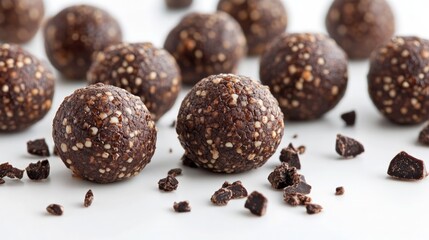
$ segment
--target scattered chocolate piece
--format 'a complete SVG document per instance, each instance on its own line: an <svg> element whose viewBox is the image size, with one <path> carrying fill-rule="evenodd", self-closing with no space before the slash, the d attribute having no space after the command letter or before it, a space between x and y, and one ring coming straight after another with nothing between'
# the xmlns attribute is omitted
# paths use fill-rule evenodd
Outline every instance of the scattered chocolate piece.
<svg viewBox="0 0 429 240"><path fill-rule="evenodd" d="M243 198L248 196L248 193L245 187L243 186L241 181L236 181L232 183L232 184L226 181L225 181L222 186L222 188L224 188L228 189L232 191L232 199L238 199Z"/></svg>
<svg viewBox="0 0 429 240"><path fill-rule="evenodd" d="M309 197L303 194L299 193L287 193L285 192L283 196L285 202L292 206L305 205L309 203L311 203L312 199Z"/></svg>
<svg viewBox="0 0 429 240"><path fill-rule="evenodd" d="M41 160L43 161L39 161L36 163L30 163L28 167L26 169L27 176L32 180L42 180L48 178L48 177L50 173L50 165L48 160Z"/></svg>
<svg viewBox="0 0 429 240"><path fill-rule="evenodd" d="M177 9L186 8L190 6L192 4L193 0L165 0L165 2L168 8L173 9Z"/></svg>
<svg viewBox="0 0 429 240"><path fill-rule="evenodd" d="M260 193L256 191L253 191L248 197L245 203L245 208L249 209L251 213L258 216L262 216L266 213L267 203L268 202L266 197Z"/></svg>
<svg viewBox="0 0 429 240"><path fill-rule="evenodd" d="M0 178L0 185L5 183L5 180L2 178Z"/></svg>
<svg viewBox="0 0 429 240"><path fill-rule="evenodd" d="M336 142L336 152L340 155L346 158L352 158L364 152L364 148L362 144L354 139L338 134L337 133Z"/></svg>
<svg viewBox="0 0 429 240"><path fill-rule="evenodd" d="M44 138L40 139L37 139L33 141L28 141L27 144L27 149L28 153L39 156L50 156L50 154L48 146L46 143Z"/></svg>
<svg viewBox="0 0 429 240"><path fill-rule="evenodd" d="M305 153L306 149L306 147L302 145L297 148L297 152L301 155Z"/></svg>
<svg viewBox="0 0 429 240"><path fill-rule="evenodd" d="M298 138L298 136L299 135L295 134L291 137L294 139Z"/></svg>
<svg viewBox="0 0 429 240"><path fill-rule="evenodd" d="M159 189L168 192L170 192L177 189L179 181L178 183L178 181L174 176L170 175L165 178L160 179L158 183Z"/></svg>
<svg viewBox="0 0 429 240"><path fill-rule="evenodd" d="M424 161L423 161L412 156L403 151L402 151L393 158L390 163L388 169L387 174L393 177L406 180L420 180L424 178L428 175L426 171L425 165Z"/></svg>
<svg viewBox="0 0 429 240"><path fill-rule="evenodd" d="M87 207L91 206L91 205L93 201L94 197L93 193L91 189L89 189L85 195L84 202L84 206Z"/></svg>
<svg viewBox="0 0 429 240"><path fill-rule="evenodd" d="M23 178L24 170L23 170L13 167L13 168L9 170L9 173L8 171L6 175L8 178L15 179L13 178L21 179Z"/></svg>
<svg viewBox="0 0 429 240"><path fill-rule="evenodd" d="M167 174L172 176L175 177L181 175L182 175L182 169L180 168L175 168L170 170L169 170Z"/></svg>
<svg viewBox="0 0 429 240"><path fill-rule="evenodd" d="M176 120L173 120L173 121L170 126L171 128L175 128L176 126Z"/></svg>
<svg viewBox="0 0 429 240"><path fill-rule="evenodd" d="M308 203L310 204L306 204L306 209L308 214L316 214L321 212L323 208L320 205L316 204Z"/></svg>
<svg viewBox="0 0 429 240"><path fill-rule="evenodd" d="M346 126L353 126L355 125L356 117L356 113L355 111L351 111L349 112L348 112L341 114L341 119L345 122Z"/></svg>
<svg viewBox="0 0 429 240"><path fill-rule="evenodd" d="M297 150L293 146L291 142L287 147L282 149L280 155L280 161L283 162L287 163L290 167L294 167L298 169L301 169L301 166L299 156Z"/></svg>
<svg viewBox="0 0 429 240"><path fill-rule="evenodd" d="M52 215L61 216L63 214L64 210L63 206L56 204L50 204L46 209L48 213L50 213Z"/></svg>
<svg viewBox="0 0 429 240"><path fill-rule="evenodd" d="M418 140L421 144L428 145L429 147L429 124L427 125L421 130L419 134Z"/></svg>
<svg viewBox="0 0 429 240"><path fill-rule="evenodd" d="M5 163L0 164L0 178L2 178L6 176L9 171L12 171L10 170L14 167L12 165L7 162Z"/></svg>
<svg viewBox="0 0 429 240"><path fill-rule="evenodd" d="M190 159L184 154L181 159L183 165L191 168L199 168L197 164L193 161Z"/></svg>
<svg viewBox="0 0 429 240"><path fill-rule="evenodd" d="M211 200L212 203L218 206L222 206L227 205L228 202L232 199L233 193L230 189L224 188L222 188L218 190L212 195Z"/></svg>
<svg viewBox="0 0 429 240"><path fill-rule="evenodd" d="M268 177L269 182L270 182L272 187L276 189L282 189L288 186L291 186L296 184L300 182L300 174L298 174L297 170L295 167L291 167L286 163L282 163L282 164L276 167L273 172L272 171Z"/></svg>
<svg viewBox="0 0 429 240"><path fill-rule="evenodd" d="M191 210L191 206L190 206L188 201L183 201L179 202L174 202L173 207L175 212L180 212L178 213L186 212L190 212Z"/></svg>
<svg viewBox="0 0 429 240"><path fill-rule="evenodd" d="M301 175L300 177L300 181L299 182L292 185L284 188L284 193L291 193L289 194L295 193L308 194L311 192L312 186L307 183L306 182L304 176Z"/></svg>
<svg viewBox="0 0 429 240"><path fill-rule="evenodd" d="M346 192L345 191L344 187L340 186L341 187L337 187L336 190L335 195L342 195Z"/></svg>

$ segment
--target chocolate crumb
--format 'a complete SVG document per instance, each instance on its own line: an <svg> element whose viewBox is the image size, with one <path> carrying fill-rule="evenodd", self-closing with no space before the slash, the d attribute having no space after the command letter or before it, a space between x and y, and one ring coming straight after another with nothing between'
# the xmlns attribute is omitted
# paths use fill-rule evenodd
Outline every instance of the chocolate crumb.
<svg viewBox="0 0 429 240"><path fill-rule="evenodd" d="M345 191L344 188L345 187L339 186L341 187L337 187L336 190L335 195L343 195Z"/></svg>
<svg viewBox="0 0 429 240"><path fill-rule="evenodd" d="M288 186L290 186L299 183L300 179L300 175L297 173L297 169L295 167L291 167L286 163L282 163L282 164L276 167L273 172L272 171L268 177L269 182L270 182L272 187L276 189L282 189Z"/></svg>
<svg viewBox="0 0 429 240"><path fill-rule="evenodd" d="M389 165L388 171L388 175L397 178L407 180L420 180L424 178L428 175L426 171L425 165L423 161L412 156L403 151L394 157L391 161Z"/></svg>
<svg viewBox="0 0 429 240"><path fill-rule="evenodd" d="M169 153L172 153L173 151L173 149L171 148L169 148Z"/></svg>
<svg viewBox="0 0 429 240"><path fill-rule="evenodd" d="M295 134L291 137L294 139L298 138L298 136L299 135Z"/></svg>
<svg viewBox="0 0 429 240"><path fill-rule="evenodd" d="M280 161L283 162L287 163L290 167L294 167L298 169L301 169L300 159L299 158L298 152L293 146L291 142L287 147L282 149L280 155Z"/></svg>
<svg viewBox="0 0 429 240"><path fill-rule="evenodd" d="M306 182L304 176L300 175L300 181L290 186L285 187L284 189L284 193L287 194L296 194L294 193L309 194L311 191L312 186L307 183Z"/></svg>
<svg viewBox="0 0 429 240"><path fill-rule="evenodd" d="M285 202L292 206L305 205L309 203L311 203L312 199L309 197L303 194L299 193L287 193L285 192L284 196L283 194L284 200Z"/></svg>
<svg viewBox="0 0 429 240"><path fill-rule="evenodd" d="M337 134L336 141L336 152L340 155L346 158L352 158L364 152L364 148L362 144L354 139L344 136Z"/></svg>
<svg viewBox="0 0 429 240"><path fill-rule="evenodd" d="M8 177L12 179L16 178L18 179L22 179L23 177L24 170L22 170L14 167L5 175Z"/></svg>
<svg viewBox="0 0 429 240"><path fill-rule="evenodd" d="M183 155L181 159L183 165L191 168L198 168L198 165L194 164L196 163L190 159L185 155Z"/></svg>
<svg viewBox="0 0 429 240"><path fill-rule="evenodd" d="M323 208L321 208L323 207L317 204L313 204L309 203L311 204L306 204L306 209L308 214L316 214L321 212Z"/></svg>
<svg viewBox="0 0 429 240"><path fill-rule="evenodd" d="M32 141L28 141L27 144L27 150L29 154L40 156L50 156L49 148L47 144L46 143L44 138L40 139L37 139Z"/></svg>
<svg viewBox="0 0 429 240"><path fill-rule="evenodd" d="M222 188L218 190L212 195L211 200L212 203L218 206L223 206L228 204L229 200L231 200L233 195L232 191L226 188Z"/></svg>
<svg viewBox="0 0 429 240"><path fill-rule="evenodd" d="M26 169L27 176L32 180L42 180L48 178L48 177L50 173L50 165L48 160L41 160L43 161L39 161L36 163L30 163Z"/></svg>
<svg viewBox="0 0 429 240"><path fill-rule="evenodd" d="M190 206L188 201L183 201L179 202L174 202L174 203L173 207L175 212L183 213L184 212L190 212L191 210L191 206Z"/></svg>
<svg viewBox="0 0 429 240"><path fill-rule="evenodd" d="M170 170L169 170L167 174L174 177L181 175L182 175L182 169L180 168L174 168Z"/></svg>
<svg viewBox="0 0 429 240"><path fill-rule="evenodd" d="M89 189L85 195L84 202L84 206L87 207L91 206L91 205L93 201L94 197L93 193L91 189Z"/></svg>
<svg viewBox="0 0 429 240"><path fill-rule="evenodd" d="M158 183L159 189L168 192L170 192L177 189L178 185L178 181L174 176L170 175L165 178L160 179Z"/></svg>
<svg viewBox="0 0 429 240"><path fill-rule="evenodd" d="M221 188L225 188L228 189L232 191L232 199L238 199L243 198L248 196L248 193L245 187L243 186L241 181L236 181L232 183L232 184L226 181L225 181Z"/></svg>
<svg viewBox="0 0 429 240"><path fill-rule="evenodd" d="M268 202L266 197L260 193L256 191L253 191L248 197L245 203L245 208L249 209L251 213L258 216L262 216L266 213L267 203Z"/></svg>
<svg viewBox="0 0 429 240"><path fill-rule="evenodd" d="M9 171L13 168L13 166L7 162L5 163L0 164L0 178L2 178L6 176Z"/></svg>
<svg viewBox="0 0 429 240"><path fill-rule="evenodd" d="M305 153L306 149L306 147L302 145L297 148L297 152L301 155Z"/></svg>
<svg viewBox="0 0 429 240"><path fill-rule="evenodd" d="M4 179L0 178L0 185L5 183Z"/></svg>
<svg viewBox="0 0 429 240"><path fill-rule="evenodd" d="M420 131L418 139L419 142L424 145L429 145L429 124L427 125Z"/></svg>
<svg viewBox="0 0 429 240"><path fill-rule="evenodd" d="M351 112L346 112L342 114L341 115L342 120L345 122L346 126L354 126L355 124L356 116L356 112L354 111L349 111Z"/></svg>
<svg viewBox="0 0 429 240"><path fill-rule="evenodd" d="M176 126L176 120L173 120L173 121L170 125L171 128L175 128Z"/></svg>
<svg viewBox="0 0 429 240"><path fill-rule="evenodd" d="M46 209L48 213L50 213L52 215L61 216L63 214L64 210L63 206L56 204L50 204Z"/></svg>

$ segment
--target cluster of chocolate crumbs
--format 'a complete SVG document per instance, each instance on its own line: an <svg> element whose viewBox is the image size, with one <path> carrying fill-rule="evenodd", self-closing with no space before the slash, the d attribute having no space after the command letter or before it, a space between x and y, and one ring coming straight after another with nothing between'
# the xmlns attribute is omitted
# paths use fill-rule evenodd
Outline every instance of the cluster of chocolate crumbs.
<svg viewBox="0 0 429 240"><path fill-rule="evenodd" d="M343 195L345 192L345 190L343 186L340 186L336 188L335 195Z"/></svg>
<svg viewBox="0 0 429 240"><path fill-rule="evenodd" d="M245 203L245 208L249 209L249 211L253 214L258 216L262 216L265 215L268 201L266 197L260 193L256 191L253 191L248 197Z"/></svg>
<svg viewBox="0 0 429 240"><path fill-rule="evenodd" d="M281 165L277 166L274 170L274 171L269 174L268 179L271 185L274 189L283 189L286 187L298 184L301 180L301 175L296 171L298 170L294 167L290 167L287 163L281 163Z"/></svg>
<svg viewBox="0 0 429 240"><path fill-rule="evenodd" d="M428 175L425 165L424 161L416 158L410 155L403 151L395 156L391 161L388 168L387 174L395 178L405 180L420 180L424 178Z"/></svg>
<svg viewBox="0 0 429 240"><path fill-rule="evenodd" d="M37 139L32 141L28 141L27 144L27 152L34 155L41 156L50 156L49 148L45 141L44 137L43 139Z"/></svg>
<svg viewBox="0 0 429 240"><path fill-rule="evenodd" d="M87 207L91 206L91 205L93 201L94 197L93 193L91 189L89 189L85 195L84 202L84 206Z"/></svg>
<svg viewBox="0 0 429 240"><path fill-rule="evenodd" d="M215 205L220 206L228 205L226 204L232 199L240 199L246 197L248 194L246 188L243 186L241 181L236 181L232 183L228 183L227 181L223 183L222 187L213 194L211 198L211 202Z"/></svg>
<svg viewBox="0 0 429 240"><path fill-rule="evenodd" d="M48 213L52 215L59 216L63 215L64 209L64 207L58 204L52 204L48 205L46 209Z"/></svg>
<svg viewBox="0 0 429 240"><path fill-rule="evenodd" d="M43 161L39 161L36 163L30 163L29 165L26 169L27 176L32 180L41 180L46 179L49 177L50 171L50 165L48 160L41 160Z"/></svg>
<svg viewBox="0 0 429 240"><path fill-rule="evenodd" d="M364 147L361 143L354 139L338 134L337 133L336 140L335 151L341 156L345 158L353 158L360 154L364 152Z"/></svg>
<svg viewBox="0 0 429 240"><path fill-rule="evenodd" d="M353 111L347 112L344 113L340 116L343 121L345 122L346 126L350 126L350 127L355 125L356 117L356 113L353 109Z"/></svg>
<svg viewBox="0 0 429 240"><path fill-rule="evenodd" d="M190 212L191 211L191 207L188 201L182 201L178 202L174 202L173 207L174 211L180 213L186 212Z"/></svg>
<svg viewBox="0 0 429 240"><path fill-rule="evenodd" d="M311 203L312 199L309 197L301 193L284 193L283 198L284 196L284 201L288 204L292 206L304 205L304 206L309 203Z"/></svg>

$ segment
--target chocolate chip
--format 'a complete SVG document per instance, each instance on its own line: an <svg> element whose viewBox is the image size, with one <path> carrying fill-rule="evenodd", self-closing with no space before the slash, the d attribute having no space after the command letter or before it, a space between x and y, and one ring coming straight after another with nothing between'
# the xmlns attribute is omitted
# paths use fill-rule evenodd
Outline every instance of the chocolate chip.
<svg viewBox="0 0 429 240"><path fill-rule="evenodd" d="M170 192L177 189L179 181L178 183L178 181L174 176L170 175L165 178L160 179L158 183L159 189L168 192Z"/></svg>
<svg viewBox="0 0 429 240"><path fill-rule="evenodd" d="M46 209L48 213L50 213L52 215L61 216L63 214L64 210L63 206L56 204L50 204Z"/></svg>
<svg viewBox="0 0 429 240"><path fill-rule="evenodd" d="M288 186L290 186L299 183L300 179L300 175L297 173L297 169L294 167L289 167L287 163L282 163L282 164L276 167L273 172L272 171L268 177L269 182L270 182L272 187L276 189L282 189Z"/></svg>
<svg viewBox="0 0 429 240"><path fill-rule="evenodd" d="M174 202L173 207L175 212L180 212L178 213L186 212L190 212L191 210L191 206L190 206L188 201L183 201L179 202Z"/></svg>
<svg viewBox="0 0 429 240"><path fill-rule="evenodd" d="M232 191L226 188L222 188L218 190L212 195L211 200L212 203L218 206L223 206L228 204L229 200L231 200L233 195Z"/></svg>
<svg viewBox="0 0 429 240"><path fill-rule="evenodd" d="M48 178L48 177L50 173L50 165L48 160L41 160L43 161L39 161L36 163L30 163L28 167L26 169L27 176L32 180L42 180Z"/></svg>
<svg viewBox="0 0 429 240"><path fill-rule="evenodd" d="M300 193L287 193L285 192L283 196L285 202L292 206L305 205L311 202L312 199L311 198Z"/></svg>
<svg viewBox="0 0 429 240"><path fill-rule="evenodd" d="M422 144L427 145L429 145L429 124L425 126L420 132L418 137L418 141Z"/></svg>
<svg viewBox="0 0 429 240"><path fill-rule="evenodd" d="M306 149L306 147L302 145L297 148L297 152L301 155L305 153Z"/></svg>
<svg viewBox="0 0 429 240"><path fill-rule="evenodd" d="M183 155L181 159L183 165L191 168L198 168L198 165L194 164L196 163L190 159L185 155Z"/></svg>
<svg viewBox="0 0 429 240"><path fill-rule="evenodd" d="M249 209L251 213L258 216L262 216L266 213L267 203L268 202L266 197L260 193L256 191L253 191L248 197L245 203L245 208Z"/></svg>
<svg viewBox="0 0 429 240"><path fill-rule="evenodd" d="M423 161L412 156L403 151L402 151L393 158L390 163L387 174L393 177L406 180L420 180L424 178L428 175L426 171L425 165Z"/></svg>
<svg viewBox="0 0 429 240"><path fill-rule="evenodd" d="M84 202L84 206L87 207L91 206L91 205L93 201L94 197L93 193L91 189L89 189L85 195Z"/></svg>
<svg viewBox="0 0 429 240"><path fill-rule="evenodd" d="M290 167L294 167L298 169L301 169L301 166L299 156L297 151L293 146L291 142L287 147L282 149L280 155L280 161L283 162L287 163Z"/></svg>
<svg viewBox="0 0 429 240"><path fill-rule="evenodd" d="M224 188L228 189L232 191L232 199L238 199L243 198L248 196L248 193L245 187L243 186L241 181L236 181L232 183L232 184L226 181L222 186L222 188Z"/></svg>
<svg viewBox="0 0 429 240"><path fill-rule="evenodd" d="M176 168L169 170L167 174L174 177L181 175L182 175L182 169L180 168Z"/></svg>
<svg viewBox="0 0 429 240"><path fill-rule="evenodd" d="M352 158L364 152L364 148L362 144L354 139L344 136L337 134L336 141L336 152L340 155L346 158Z"/></svg>
<svg viewBox="0 0 429 240"><path fill-rule="evenodd" d="M28 141L27 144L27 149L28 153L39 156L50 156L49 148L45 141L44 137L43 139L37 139L33 141Z"/></svg>
<svg viewBox="0 0 429 240"><path fill-rule="evenodd" d="M308 214L316 214L321 212L323 208L321 208L323 207L317 204L313 204L309 203L311 204L306 204L306 209Z"/></svg>
<svg viewBox="0 0 429 240"><path fill-rule="evenodd" d="M348 112L341 114L341 118L342 118L346 125L347 126L354 126L355 124L356 117L356 113L355 111L352 111Z"/></svg>

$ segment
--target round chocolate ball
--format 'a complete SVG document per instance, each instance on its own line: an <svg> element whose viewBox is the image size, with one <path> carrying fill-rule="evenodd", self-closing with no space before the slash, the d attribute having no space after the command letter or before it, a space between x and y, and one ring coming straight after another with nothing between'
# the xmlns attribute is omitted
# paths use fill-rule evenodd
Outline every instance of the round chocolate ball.
<svg viewBox="0 0 429 240"><path fill-rule="evenodd" d="M157 130L149 112L139 97L135 96L123 89L99 83L75 91L72 95L65 98L58 110L53 121L53 138L60 157L68 168L78 177L99 183L109 183L123 180L136 175L149 163L155 151L155 147Z"/></svg>
<svg viewBox="0 0 429 240"><path fill-rule="evenodd" d="M325 113L334 108L344 95L347 85L348 80L347 69L347 58L344 52L333 40L326 36L321 34L301 33L299 34L283 34L271 43L267 48L262 57L260 65L260 76L262 83L268 85L278 101L286 119L291 120L308 120L320 118Z"/></svg>
<svg viewBox="0 0 429 240"><path fill-rule="evenodd" d="M0 44L0 132L8 132L19 131L27 128L42 119L51 108L54 92L54 76L46 64L40 61L34 56L17 45L11 44Z"/></svg>
<svg viewBox="0 0 429 240"><path fill-rule="evenodd" d="M173 9L177 9L189 7L192 4L193 0L165 0L165 2L168 8Z"/></svg>
<svg viewBox="0 0 429 240"><path fill-rule="evenodd" d="M99 8L87 5L77 5L66 8L50 19L48 20L44 29L45 48L47 56L54 67L67 78L72 79L84 79L96 52L102 50L108 46L122 41L122 35L120 27L117 21L107 12Z"/></svg>
<svg viewBox="0 0 429 240"><path fill-rule="evenodd" d="M416 37L395 37L385 44L379 47L371 54L370 63L370 69L368 75L368 88L370 97L377 108L384 116L392 122L399 124L417 124L429 119L429 41Z"/></svg>
<svg viewBox="0 0 429 240"><path fill-rule="evenodd" d="M185 16L175 28L168 34L164 47L168 51L174 56L181 69L183 82L186 84L194 84L203 78L213 74L226 73L234 73L240 60L243 58L246 52L246 41L243 33L239 25L234 19L224 12L217 12L212 14L207 14L193 13Z"/></svg>
<svg viewBox="0 0 429 240"><path fill-rule="evenodd" d="M221 74L207 77L196 84L187 95L183 101L178 114L176 130L181 144L184 148L186 157L200 167L213 172L232 173L247 171L262 166L276 150L283 136L284 128L283 115L276 100L271 94L267 87L247 77L228 74Z"/></svg>
<svg viewBox="0 0 429 240"><path fill-rule="evenodd" d="M220 0L218 4L218 10L223 11L231 15L240 25L246 37L248 49L248 54L253 55L257 55L262 54L267 44L271 42L275 37L283 33L287 26L287 12L281 0L244 0L240 1L232 0Z"/></svg>
<svg viewBox="0 0 429 240"><path fill-rule="evenodd" d="M379 45L385 43L393 36L395 29L395 21L393 13L388 3L384 0L335 0L331 6L326 17L326 26L329 34L345 51L350 59L361 59L368 58L373 50Z"/></svg>
<svg viewBox="0 0 429 240"><path fill-rule="evenodd" d="M15 43L23 43L27 42L32 39L37 32L40 26L42 20L44 16L44 4L43 0L0 0L0 41L4 42Z"/></svg>
<svg viewBox="0 0 429 240"><path fill-rule="evenodd" d="M153 119L156 121L166 112L172 107L175 102L181 87L181 77L179 68L174 58L165 50L156 48L150 43L138 43L134 44L123 44L113 45L100 52L88 72L87 78L89 83L92 84L100 82L120 87L140 97L152 115Z"/></svg>

